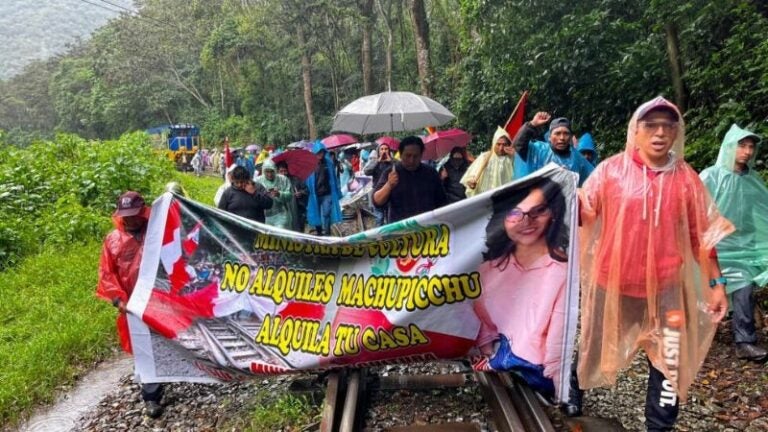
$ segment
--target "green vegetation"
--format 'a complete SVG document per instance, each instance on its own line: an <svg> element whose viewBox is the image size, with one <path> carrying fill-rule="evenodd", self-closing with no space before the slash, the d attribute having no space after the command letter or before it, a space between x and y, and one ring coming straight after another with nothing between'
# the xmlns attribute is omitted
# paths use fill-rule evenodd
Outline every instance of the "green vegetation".
<svg viewBox="0 0 768 432"><path fill-rule="evenodd" d="M0 424L13 423L19 420L20 416L35 405L52 401L57 388L72 381L81 372L107 356L117 344L114 327L115 314L113 308L97 300L94 294L97 278L98 259L101 245L96 240L83 244L48 250L24 261L16 268L0 273L0 300L0 362L3 366L0 370Z"/></svg>
<svg viewBox="0 0 768 432"><path fill-rule="evenodd" d="M95 362L104 358L117 347L114 325L115 309L94 297L102 238L111 227L110 216L118 195L125 190L139 190L149 201L161 192L168 181L175 180L183 185L193 199L209 202L221 181L213 177L197 177L173 171L166 160L152 152L144 134L131 134L114 141L88 141L69 135L61 135L54 141L36 143L25 149L0 146L0 267L6 268L0 274L0 363L0 424L14 423L35 405L52 401L57 389L70 382Z"/></svg>
<svg viewBox="0 0 768 432"><path fill-rule="evenodd" d="M221 429L240 430L251 432L270 431L294 431L315 430L319 428L320 406L312 402L308 396L264 390L260 390L249 402L250 408L246 410L239 410L238 412L248 412L249 417L245 418L238 417L233 419Z"/></svg>
<svg viewBox="0 0 768 432"><path fill-rule="evenodd" d="M60 135L53 141L39 141L24 149L0 145L0 269L17 263L26 256L39 252L45 246L55 247L77 242L85 242L102 238L111 225L108 216L113 211L117 197L125 190L136 190L148 196L155 196L163 189L163 180L171 178L174 172L170 163L153 153L147 136L141 132L126 135L115 141L88 141L72 135Z"/></svg>
<svg viewBox="0 0 768 432"><path fill-rule="evenodd" d="M192 2L172 0L139 1L139 14L114 19L64 56L34 65L13 79L0 83L0 129L7 131L7 142L24 145L37 136L50 136L59 130L90 138L116 138L123 133L169 122L197 122L207 143L218 143L227 135L235 146L251 143L282 145L303 138L323 137L329 131L335 111L356 98L388 89L427 93L457 114L455 125L469 130L476 138L470 149L484 151L497 124L503 124L523 90L531 90L529 113L542 109L573 119L577 134L591 132L604 156L624 148L627 119L638 104L661 93L684 107L688 129L687 159L699 170L713 162L718 143L732 121L766 134L768 113L768 9L764 0L689 0L678 2L651 0L514 1L448 0L322 0L309 3L291 0ZM761 155L759 169L766 169Z"/></svg>

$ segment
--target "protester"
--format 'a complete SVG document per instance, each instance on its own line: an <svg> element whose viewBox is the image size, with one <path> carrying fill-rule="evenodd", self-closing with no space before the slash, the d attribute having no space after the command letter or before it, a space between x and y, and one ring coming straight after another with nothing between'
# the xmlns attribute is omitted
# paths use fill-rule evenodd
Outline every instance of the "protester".
<svg viewBox="0 0 768 432"><path fill-rule="evenodd" d="M719 214L697 174L683 159L685 132L683 120L676 106L659 97L641 105L630 120L625 151L602 162L583 185L580 208L581 222L581 335L578 366L578 378L581 388L615 385L618 370L629 367L636 352L642 348L648 357L650 371L645 409L646 426L649 431L673 430L679 411L679 398L684 400L710 346L717 325L727 310L727 300L714 248L717 242L733 230L732 225ZM537 124L543 124L545 117L539 112Z"/></svg>
<svg viewBox="0 0 768 432"><path fill-rule="evenodd" d="M117 329L122 348L128 353L132 351L126 313L126 306L130 298L137 280L150 211L142 196L138 192L129 191L124 193L118 198L116 211L112 214L112 218L115 229L108 234L104 240L99 265L99 278L96 296L112 303L118 310ZM163 393L162 384L152 383L141 385L141 395L144 402L147 415L156 419L162 415L164 409L160 404Z"/></svg>
<svg viewBox="0 0 768 432"><path fill-rule="evenodd" d="M757 135L734 124L724 137L715 165L704 170L700 176L712 195L721 213L735 225L736 231L717 244L717 252L722 271L727 280L727 291L730 295L733 314L731 322L737 358L761 362L768 358L768 351L757 344L754 314L755 307L754 290L768 282L768 187L754 168L760 139Z"/></svg>
<svg viewBox="0 0 768 432"><path fill-rule="evenodd" d="M194 171L195 175L199 177L200 176L202 172L202 168L203 164L202 157L199 151L197 152L196 152L192 159L190 163Z"/></svg>
<svg viewBox="0 0 768 432"><path fill-rule="evenodd" d="M269 195L263 186L252 181L248 172L243 166L236 166L231 174L232 182L231 186L224 191L217 206L218 208L232 213L258 222L265 223L266 219L264 211L273 207L273 200Z"/></svg>
<svg viewBox="0 0 768 432"><path fill-rule="evenodd" d="M559 386L565 318L565 301L568 267L567 263L568 227L564 222L566 207L565 198L558 184L548 179L543 179L523 188L494 193L492 197L493 213L486 227L486 250L483 254L483 263L478 267L483 293L473 306L481 322L477 343L482 353L490 358L489 364L494 371L515 371L534 389L549 399L553 399Z"/></svg>
<svg viewBox="0 0 768 432"><path fill-rule="evenodd" d="M386 208L389 223L396 222L409 217L439 208L446 203L446 198L441 181L437 172L421 163L421 159L424 149L424 143L419 137L411 136L401 140L399 147L401 158L386 175L381 175L374 189L373 201L376 206Z"/></svg>
<svg viewBox="0 0 768 432"><path fill-rule="evenodd" d="M460 181L469 167L470 163L467 158L465 148L456 146L451 150L449 159L445 163L440 169L440 175L446 194L447 204L454 203L466 198L466 188Z"/></svg>
<svg viewBox="0 0 768 432"><path fill-rule="evenodd" d="M293 195L291 191L291 184L289 179L278 173L275 164L271 159L267 159L262 166L262 175L256 179L256 183L262 185L267 191L273 202L272 207L265 212L267 224L273 226L290 230L293 228L293 222L291 217L292 211Z"/></svg>
<svg viewBox="0 0 768 432"><path fill-rule="evenodd" d="M309 193L307 209L307 218L309 225L315 227L316 235L330 235L330 226L342 220L341 208L339 203L341 195L336 174L336 169L324 145L318 139L313 146L313 152L317 157L319 162L314 172L305 181Z"/></svg>
<svg viewBox="0 0 768 432"><path fill-rule="evenodd" d="M350 161L348 160L348 156L346 152L342 150L338 157L338 167L340 174L340 180L339 184L341 192L342 197L349 195L350 192L348 186L349 183L354 180L354 171Z"/></svg>
<svg viewBox="0 0 768 432"><path fill-rule="evenodd" d="M599 156L592 137L590 133L585 133L579 138L577 146L577 150L592 166L596 166L599 162Z"/></svg>
<svg viewBox="0 0 768 432"><path fill-rule="evenodd" d="M490 150L481 154L473 161L460 181L466 188L466 196L471 197L506 184L512 180L514 173L514 147L512 147L512 142L507 132L502 128L498 127L494 135Z"/></svg>
<svg viewBox="0 0 768 432"><path fill-rule="evenodd" d="M223 184L219 186L214 197L214 204L218 207L222 196L225 190L226 190L232 185L232 179L231 172L239 165L233 164L226 170L225 179Z"/></svg>
<svg viewBox="0 0 768 432"><path fill-rule="evenodd" d="M388 145L383 143L379 145L377 149L370 153L369 159L363 170L365 175L370 176L374 186L378 183L381 176L389 172L393 167L395 162L392 156L391 150ZM377 226L383 226L386 222L386 215L384 211L374 205L371 207ZM368 200L373 204L373 190Z"/></svg>
<svg viewBox="0 0 768 432"><path fill-rule="evenodd" d="M579 152L574 150L571 144L572 133L570 120L563 118L557 118L551 121L549 128L549 138L547 143L538 139L540 133L538 129L551 120L551 114L544 112L537 112L531 121L524 123L514 139L513 144L519 156L527 166L526 172L531 173L552 162L579 174L579 187L583 184L594 168Z"/></svg>
<svg viewBox="0 0 768 432"><path fill-rule="evenodd" d="M239 153L236 159L236 164L240 166L245 168L249 176L249 180L253 178L255 173L255 165L253 159L253 155L249 153L245 154Z"/></svg>
<svg viewBox="0 0 768 432"><path fill-rule="evenodd" d="M291 210L292 230L303 233L305 229L308 197L308 189L305 183L297 177L290 175L287 162L283 161L276 164L278 173L288 178L291 183L291 190L293 197L293 203Z"/></svg>

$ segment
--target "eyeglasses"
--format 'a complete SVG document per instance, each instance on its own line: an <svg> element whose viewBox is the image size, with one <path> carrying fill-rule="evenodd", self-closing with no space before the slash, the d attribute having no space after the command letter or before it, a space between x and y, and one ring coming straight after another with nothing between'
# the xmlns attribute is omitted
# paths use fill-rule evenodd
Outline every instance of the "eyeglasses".
<svg viewBox="0 0 768 432"><path fill-rule="evenodd" d="M673 130L676 130L678 126L678 122L650 121L640 121L639 123L644 130L648 132L654 132L661 127L664 132L669 132Z"/></svg>
<svg viewBox="0 0 768 432"><path fill-rule="evenodd" d="M505 219L508 222L513 223L517 223L521 222L526 215L530 220L536 219L546 214L550 214L550 210L546 203L540 205L532 208L526 212L516 207L512 209L506 214Z"/></svg>

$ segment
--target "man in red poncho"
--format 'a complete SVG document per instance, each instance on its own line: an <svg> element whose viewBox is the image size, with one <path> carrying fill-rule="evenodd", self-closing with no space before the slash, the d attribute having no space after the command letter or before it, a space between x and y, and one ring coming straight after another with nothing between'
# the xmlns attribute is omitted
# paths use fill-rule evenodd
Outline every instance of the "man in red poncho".
<svg viewBox="0 0 768 432"><path fill-rule="evenodd" d="M126 307L138 277L147 225L150 214L150 208L146 206L143 197L137 192L129 191L122 194L118 199L117 208L113 215L115 229L108 234L104 241L100 260L98 285L96 295L110 302L118 309L117 328L121 345L125 351L131 353L131 346L126 315ZM163 410L160 402L163 391L161 383L142 384L142 395L148 415L153 418L159 417Z"/></svg>

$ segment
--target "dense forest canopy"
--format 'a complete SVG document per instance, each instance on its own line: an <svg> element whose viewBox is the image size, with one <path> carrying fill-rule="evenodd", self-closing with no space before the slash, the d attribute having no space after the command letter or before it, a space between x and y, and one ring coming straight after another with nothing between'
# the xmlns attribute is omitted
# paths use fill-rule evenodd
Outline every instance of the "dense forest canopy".
<svg viewBox="0 0 768 432"><path fill-rule="evenodd" d="M295 0L139 0L139 14L125 14L107 24L65 55L36 63L0 85L0 129L5 130L5 141L24 146L34 137L66 130L90 138L114 138L125 132L171 122L198 122L208 142L219 142L225 135L241 145L249 142L281 144L329 133L335 111L363 95L391 89L427 94L450 108L458 116L455 125L475 133L474 151L485 149L492 130L506 119L523 90L531 90L529 112L542 109L573 119L576 133L592 132L604 154L623 148L627 119L639 103L661 93L682 106L689 126L687 156L699 169L713 161L721 138L732 121L768 133L768 6L760 0L693 0L674 2L655 0L586 0L570 2L551 0L317 0L310 2Z"/></svg>
<svg viewBox="0 0 768 432"><path fill-rule="evenodd" d="M36 60L44 60L66 51L68 47L88 38L91 33L122 13L134 9L133 0L108 0L113 4L79 0L3 0L0 4L0 32L3 42L0 46L0 79L7 79L22 71L26 65Z"/></svg>

